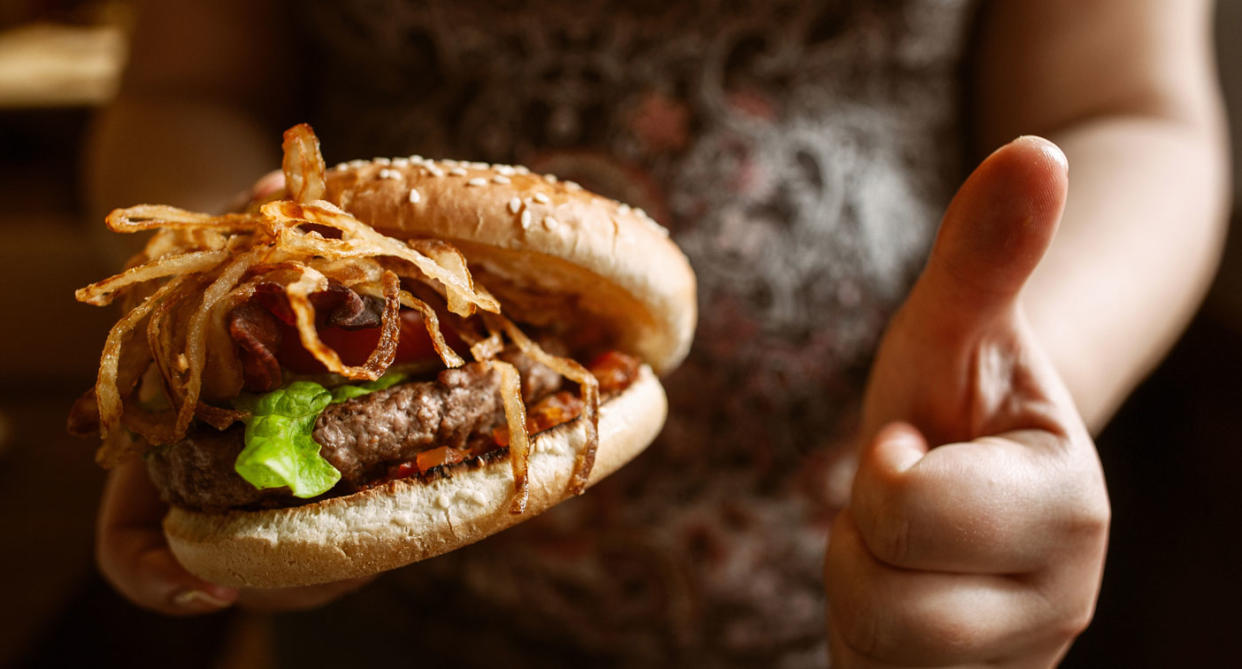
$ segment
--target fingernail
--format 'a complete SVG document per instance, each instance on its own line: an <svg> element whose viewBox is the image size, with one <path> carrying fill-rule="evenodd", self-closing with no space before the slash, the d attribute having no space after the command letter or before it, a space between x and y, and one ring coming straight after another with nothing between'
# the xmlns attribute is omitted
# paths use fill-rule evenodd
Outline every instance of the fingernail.
<svg viewBox="0 0 1242 669"><path fill-rule="evenodd" d="M896 443L905 446L921 447L923 444L923 438L920 432L910 424L903 422L894 422L886 425L881 429L877 438L882 441L890 443Z"/></svg>
<svg viewBox="0 0 1242 669"><path fill-rule="evenodd" d="M882 460L887 461L887 465L899 472L903 472L916 464L926 453L928 449L925 441L920 432L910 425L903 423L892 423L883 428L876 438L880 448L883 453Z"/></svg>
<svg viewBox="0 0 1242 669"><path fill-rule="evenodd" d="M181 591L173 597L173 603L180 607L191 608L197 608L205 605L214 608L223 608L232 604L231 600L222 599L202 590L193 589Z"/></svg>
<svg viewBox="0 0 1242 669"><path fill-rule="evenodd" d="M1023 135L1014 140L1037 144L1041 152L1054 161L1063 169L1068 171L1069 167L1067 158L1063 151L1056 144L1051 141L1041 137L1033 135Z"/></svg>

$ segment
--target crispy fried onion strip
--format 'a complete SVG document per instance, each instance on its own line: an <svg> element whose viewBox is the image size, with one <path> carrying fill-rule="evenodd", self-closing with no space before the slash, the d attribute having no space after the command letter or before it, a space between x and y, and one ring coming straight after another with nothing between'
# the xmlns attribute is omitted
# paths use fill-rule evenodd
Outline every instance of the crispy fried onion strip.
<svg viewBox="0 0 1242 669"><path fill-rule="evenodd" d="M385 271L382 278L385 306L381 321L380 337L374 349L362 366L346 366L335 351L322 342L315 326L315 312L310 300L311 293L328 289L328 280L321 272L309 267L303 267L301 278L285 286L285 292L296 318L296 325L302 346L330 371L354 380L376 380L390 366L395 358L400 331L399 307L400 280L392 271Z"/></svg>
<svg viewBox="0 0 1242 669"><path fill-rule="evenodd" d="M477 361L489 360L495 357L504 349L504 343L501 331L493 328L488 325L489 335L484 338L478 339L470 343L470 352L473 358Z"/></svg>
<svg viewBox="0 0 1242 669"><path fill-rule="evenodd" d="M427 240L412 240L408 243L410 247L432 259L438 266L448 269L449 273L455 276L464 278L468 289L465 293L454 290L446 290L447 309L452 313L465 316L473 313L466 295L488 294L475 285L469 272L466 259L459 250L447 243L439 240L425 239Z"/></svg>
<svg viewBox="0 0 1242 669"><path fill-rule="evenodd" d="M113 210L106 218L106 225L113 231L119 233L132 233L155 229L196 229L241 230L254 229L261 224L260 219L252 214L235 214L213 215L188 211L167 205L138 205L127 208Z"/></svg>
<svg viewBox="0 0 1242 669"><path fill-rule="evenodd" d="M494 328L501 329L522 352L566 378L578 384L584 405L584 416L587 420L587 441L577 455L574 474L568 488L569 494L581 494L585 489L594 465L599 440L598 429L599 406L600 402L598 380L585 368L574 360L549 354L530 339L511 321L501 315L483 314L484 320L490 330Z"/></svg>
<svg viewBox="0 0 1242 669"><path fill-rule="evenodd" d="M443 364L448 368L454 368L462 366L465 362L448 344L444 337L438 315L432 307L405 290L399 290L398 299L402 307L408 308L419 312L422 317L425 329L435 352ZM383 297L382 289L378 291L375 282L366 282L349 286L360 294L365 295Z"/></svg>
<svg viewBox="0 0 1242 669"><path fill-rule="evenodd" d="M134 439L109 437L122 423L154 445L181 439L194 416L219 428L236 419L236 414L202 402L208 380L214 381L206 398L219 402L240 379L240 369L212 369L209 380L205 368L208 364L240 365L236 357L221 349L233 344L224 330L225 313L251 295L256 282L274 280L284 284L304 347L331 371L353 379L377 379L394 359L401 326L399 311L402 306L420 311L437 353L446 366L459 366L465 362L445 341L435 309L402 288L401 277L433 287L429 274L465 293L473 285L464 266L443 267L400 242L386 238L381 243L400 252L390 253L367 240L333 239L297 227L299 220L272 217L255 231L222 235L224 249L203 251L193 230L162 230L148 248L145 263L79 291L79 299L100 305L120 299L131 309L112 330L104 348L96 391L102 437L101 462L114 464L133 454ZM310 294L326 288L329 280L360 289L367 285L385 301L379 342L363 366L349 367L318 338ZM154 363L165 394L175 410L164 424L148 412L126 407L144 370ZM467 299L491 307L495 301L482 289ZM134 337L134 330L145 330L145 337ZM411 268L410 255L421 262ZM121 366L134 369L122 374Z"/></svg>
<svg viewBox="0 0 1242 669"><path fill-rule="evenodd" d="M441 330L447 316L413 295L423 290L443 298L453 316L465 318L480 312L500 313L499 303L486 289L475 284L462 254L443 242L405 242L382 235L322 198L325 193L324 167L317 140L308 126L297 126L285 134L283 170L292 200L269 201L256 211L216 216L159 205L140 205L111 212L106 222L113 231L124 233L155 230L145 249L121 273L78 290L77 299L97 306L118 302L128 311L111 330L104 347L94 393L103 444L97 458L107 465L117 464L141 450L144 444L167 444L183 438L194 417L221 429L239 418L239 412L213 405L233 397L243 382L241 363L227 329L227 313L253 295L256 284L273 282L284 286L302 345L330 371L355 380L378 378L394 360L400 335L402 306L420 312L437 353L446 366L457 367L465 362L447 343ZM384 299L379 340L363 366L348 366L319 338L311 295L327 288L331 281ZM475 348L474 355L493 357L501 341L494 332L487 345ZM140 405L140 397L150 401L153 392L169 401L167 409Z"/></svg>
<svg viewBox="0 0 1242 669"><path fill-rule="evenodd" d="M422 316L426 330L432 343L434 349L446 367L455 368L464 365L465 361L449 346L444 338L439 322L438 316L433 308L425 302L416 298L407 291L400 291L399 296L402 305L418 311Z"/></svg>
<svg viewBox="0 0 1242 669"><path fill-rule="evenodd" d="M153 309L161 304L167 296L175 292L188 277L175 277L163 285L145 300L129 311L111 330L105 342L96 383L96 398L100 414L100 436L107 440L120 424L123 408L123 399L118 383L119 368L124 346L132 332L146 321ZM127 393L132 389L126 388Z"/></svg>
<svg viewBox="0 0 1242 669"><path fill-rule="evenodd" d="M198 408L203 368L206 361L206 327L210 320L212 309L234 289L248 270L262 259L266 249L256 248L238 255L226 266L204 292L201 303L189 319L185 354L187 362L186 378L174 430L177 435L185 433Z"/></svg>
<svg viewBox="0 0 1242 669"><path fill-rule="evenodd" d="M304 222L333 228L342 231L342 239L327 239L315 234L304 234L296 228L283 228L279 233L278 246L294 253L319 255L331 259L385 257L397 259L410 264L424 277L442 286L450 312L465 317L472 315L475 308L488 312L499 313L500 307L496 299L484 290L476 289L464 262L442 265L439 261L402 242L379 233L327 202L302 205L289 201L275 201L261 206L261 212L265 218L272 220ZM450 255L446 252L439 255L449 263Z"/></svg>
<svg viewBox="0 0 1242 669"><path fill-rule="evenodd" d="M497 360L486 363L500 375L500 389L509 436L509 452L514 482L514 497L509 511L513 514L520 514L525 511L529 497L528 482L528 467L530 451L529 436L526 427L526 417L525 406L522 399L520 377L517 369L512 364Z"/></svg>
<svg viewBox="0 0 1242 669"><path fill-rule="evenodd" d="M166 395L173 403L179 405L184 399L184 373L188 368L188 359L183 353L187 328L171 325L184 321L189 313L189 298L203 290L205 278L201 276L187 275L182 284L153 310L147 322L147 337L148 347ZM174 418L169 421L167 434L173 434Z"/></svg>
<svg viewBox="0 0 1242 669"><path fill-rule="evenodd" d="M153 260L79 289L75 293L75 297L78 301L97 306L104 306L110 304L120 290L130 285L181 274L191 274L211 269L226 259L229 255L228 251L222 249L209 251L194 251L167 258Z"/></svg>
<svg viewBox="0 0 1242 669"><path fill-rule="evenodd" d="M284 131L282 144L283 154L282 170L284 174L287 188L292 199L297 202L305 203L321 199L325 191L325 164L320 149L319 141L308 124L302 123Z"/></svg>
<svg viewBox="0 0 1242 669"><path fill-rule="evenodd" d="M207 361L202 378L202 389L197 414L211 425L223 429L210 416L219 415L212 412L213 407L203 402L222 402L236 397L244 387L244 376L241 360L236 346L229 331L228 316L236 308L253 297L255 290L255 282L248 282L236 288L210 310L206 330Z"/></svg>
<svg viewBox="0 0 1242 669"><path fill-rule="evenodd" d="M168 444L182 438L194 417L220 428L236 420L238 413L203 402L218 402L235 394L242 374L226 328L226 313L249 297L260 280L284 284L303 346L332 372L357 380L378 378L394 360L401 327L399 312L402 306L420 311L439 358L451 368L465 363L445 341L437 311L402 288L402 278L454 296L461 310L500 309L494 298L479 286L477 290L461 257L443 248L435 252L445 265L396 240L381 235L328 203L302 207L286 201L259 214L216 217L166 208L145 206L113 213L114 228L126 231L162 226L127 271L77 291L79 300L98 305L118 301L130 310L112 329L105 345L95 389L103 445L98 456L101 463L114 466L143 447L127 433L135 432L151 444ZM318 338L310 294L326 288L330 280L358 289L368 287L385 301L379 341L363 366L348 366ZM137 406L136 390L140 377L153 364L173 410L153 413ZM317 223L341 230L341 239L328 239L302 223ZM308 216L290 217L283 203Z"/></svg>

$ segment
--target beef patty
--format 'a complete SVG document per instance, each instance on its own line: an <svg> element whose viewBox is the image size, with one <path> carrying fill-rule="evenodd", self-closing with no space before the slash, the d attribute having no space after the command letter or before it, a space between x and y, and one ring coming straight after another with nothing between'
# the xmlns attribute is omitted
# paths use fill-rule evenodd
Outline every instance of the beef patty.
<svg viewBox="0 0 1242 669"><path fill-rule="evenodd" d="M321 455L343 475L332 493L349 493L382 476L390 465L414 459L419 452L442 445L461 448L477 439L490 438L491 430L505 424L499 374L486 365L478 362L440 372L436 380L406 383L328 406L314 424L313 439L321 445ZM238 424L222 432L202 425L196 427L179 443L153 451L146 460L151 479L167 503L198 510L220 510L239 507L280 506L298 503L287 488L258 490L234 471L234 462L244 446L244 428ZM555 372L511 350L499 356L516 365L521 373L523 399L529 403L559 390L562 380Z"/></svg>

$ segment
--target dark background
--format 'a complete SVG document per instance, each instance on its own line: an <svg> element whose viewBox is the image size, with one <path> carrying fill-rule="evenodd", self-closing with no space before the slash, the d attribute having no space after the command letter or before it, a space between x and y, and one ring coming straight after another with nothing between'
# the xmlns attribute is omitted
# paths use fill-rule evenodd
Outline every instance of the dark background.
<svg viewBox="0 0 1242 669"><path fill-rule="evenodd" d="M191 620L169 620L146 614L120 600L96 575L90 553L93 516L103 477L91 460L93 445L64 436L64 412L75 395L90 385L110 313L75 304L72 290L108 273L85 241L79 196L79 152L94 106L105 101L122 57L125 31L131 17L122 2L0 2L0 241L0 537L4 537L0 558L0 664L61 666L85 661L97 666L260 666L266 653L249 633L260 621L232 613ZM1242 382L1242 242L1236 214L1221 272L1203 308L1165 362L1137 390L1098 439L1114 508L1111 548L1096 620L1071 651L1065 667L1203 667L1226 665L1238 637L1237 603L1242 599L1242 548L1237 511L1242 508ZM1242 2L1219 1L1217 29L1221 76L1236 128L1242 118ZM32 20L55 21L59 33L29 27ZM14 73L12 64L33 54L38 64ZM1242 200L1242 180L1235 179L1235 199ZM68 60L90 67L66 67Z"/></svg>

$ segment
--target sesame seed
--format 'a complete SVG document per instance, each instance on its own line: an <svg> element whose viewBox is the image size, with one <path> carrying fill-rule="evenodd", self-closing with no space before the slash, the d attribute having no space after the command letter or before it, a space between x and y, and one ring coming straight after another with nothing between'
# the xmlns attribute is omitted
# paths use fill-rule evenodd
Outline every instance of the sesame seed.
<svg viewBox="0 0 1242 669"><path fill-rule="evenodd" d="M426 159L420 155L416 154L412 154L407 158L413 163L423 163Z"/></svg>
<svg viewBox="0 0 1242 669"><path fill-rule="evenodd" d="M377 157L372 159L372 163L379 165L384 165L385 166L391 164L391 159L384 157Z"/></svg>
<svg viewBox="0 0 1242 669"><path fill-rule="evenodd" d="M515 196L509 201L508 205L508 209L511 214L517 214L521 207L521 202L520 198Z"/></svg>
<svg viewBox="0 0 1242 669"><path fill-rule="evenodd" d="M467 181L467 186L484 186L488 184L486 179L475 177L477 178L472 178Z"/></svg>
<svg viewBox="0 0 1242 669"><path fill-rule="evenodd" d="M525 175L530 173L530 170L526 167L521 165L513 166L514 173L516 174Z"/></svg>
<svg viewBox="0 0 1242 669"><path fill-rule="evenodd" d="M636 208L632 211L638 216L642 218L650 218L644 210L640 208Z"/></svg>
<svg viewBox="0 0 1242 669"><path fill-rule="evenodd" d="M564 185L568 190L573 191L581 190L581 186L577 183L573 181L565 181Z"/></svg>
<svg viewBox="0 0 1242 669"><path fill-rule="evenodd" d="M411 188L408 195L408 202L415 204L421 202L421 195L417 189Z"/></svg>
<svg viewBox="0 0 1242 669"><path fill-rule="evenodd" d="M349 167L354 168L360 168L368 164L368 162L364 160L360 159L355 159L347 163Z"/></svg>
<svg viewBox="0 0 1242 669"><path fill-rule="evenodd" d="M620 203L617 208L618 212L623 214L631 211L631 207L626 203Z"/></svg>
<svg viewBox="0 0 1242 669"><path fill-rule="evenodd" d="M482 170L490 168L489 164L484 162L479 162L474 162L466 163L469 167Z"/></svg>
<svg viewBox="0 0 1242 669"><path fill-rule="evenodd" d="M492 177L492 181L497 184L505 185L510 183L509 177L499 174L497 174Z"/></svg>
<svg viewBox="0 0 1242 669"><path fill-rule="evenodd" d="M408 158L402 157L392 159L392 165L395 167L405 167L410 166L411 162Z"/></svg>
<svg viewBox="0 0 1242 669"><path fill-rule="evenodd" d="M550 202L550 198L545 194L541 192L534 194L533 199L537 202L541 204L547 204Z"/></svg>
<svg viewBox="0 0 1242 669"><path fill-rule="evenodd" d="M550 183L557 183L558 179L554 174L545 174L544 177L545 180Z"/></svg>
<svg viewBox="0 0 1242 669"><path fill-rule="evenodd" d="M443 177L445 174L445 172L433 163L428 163L424 166L428 173L434 177Z"/></svg>
<svg viewBox="0 0 1242 669"><path fill-rule="evenodd" d="M658 223L654 220L650 218L645 218L644 221L650 226L659 234L664 237L668 237L669 233L668 229Z"/></svg>
<svg viewBox="0 0 1242 669"><path fill-rule="evenodd" d="M348 163L342 162L334 166L334 169L338 171L342 171L348 168Z"/></svg>
<svg viewBox="0 0 1242 669"><path fill-rule="evenodd" d="M560 223L554 218L550 216L546 216L543 220L543 225L550 230L556 228Z"/></svg>
<svg viewBox="0 0 1242 669"><path fill-rule="evenodd" d="M402 172L387 168L383 168L379 171L378 175L380 179L388 179L399 180L403 178Z"/></svg>
<svg viewBox="0 0 1242 669"><path fill-rule="evenodd" d="M459 165L459 161L452 159L444 159L440 161L442 164L450 167L454 167Z"/></svg>
<svg viewBox="0 0 1242 669"><path fill-rule="evenodd" d="M529 229L531 222L531 212L528 210L523 210L520 217L520 224L523 229Z"/></svg>
<svg viewBox="0 0 1242 669"><path fill-rule="evenodd" d="M460 167L454 167L448 171L448 174L455 176L464 176L467 174L466 170Z"/></svg>
<svg viewBox="0 0 1242 669"><path fill-rule="evenodd" d="M493 168L498 172L503 175L507 176L511 176L517 173L517 171L513 166L507 165L494 165Z"/></svg>

